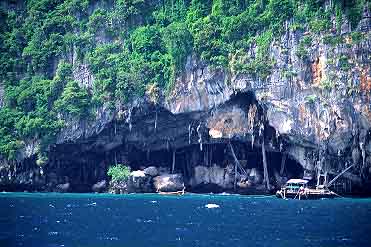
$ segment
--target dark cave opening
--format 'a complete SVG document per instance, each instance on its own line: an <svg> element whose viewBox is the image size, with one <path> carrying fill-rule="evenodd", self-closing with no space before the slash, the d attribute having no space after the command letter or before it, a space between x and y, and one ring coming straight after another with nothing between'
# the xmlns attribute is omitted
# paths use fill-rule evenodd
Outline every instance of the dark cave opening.
<svg viewBox="0 0 371 247"><path fill-rule="evenodd" d="M204 144L202 151L199 145L192 145L176 150L176 160L175 173L179 172L186 176L192 174L186 174L185 166L189 165L193 167L200 165L208 167L208 166L217 165L223 167L234 163L233 158L228 149L227 143L216 143L212 144ZM162 167L166 167L171 168L172 164L172 150L168 150L147 151L143 151L137 150L128 155L128 162L132 169L142 169L149 166ZM260 147L251 148L249 143L239 142L234 142L233 144L236 155L241 163L247 168L256 168L262 171L263 169L263 162ZM290 157L286 157L284 172L288 177L302 177L304 172L303 168L300 164ZM281 164L284 153L268 151L267 153L268 171L272 174L281 170Z"/></svg>
<svg viewBox="0 0 371 247"><path fill-rule="evenodd" d="M172 171L173 159L173 149L147 150L140 149L132 145L123 145L109 151L103 152L81 152L78 145L67 145L59 146L51 153L50 164L45 167L45 172L52 175L49 182L53 183L62 184L68 182L71 184L71 191L76 192L90 192L92 185L102 180L109 180L107 173L109 166L116 164L124 164L130 166L132 171L141 170L150 166L155 166L165 173L181 173L188 184L194 174L194 170L196 166L201 166L210 167L215 165L222 168L226 169L228 165L234 166L234 160L228 147L228 140L223 142L204 144L201 151L200 145L195 144L186 146L175 150L175 162L174 171ZM302 178L304 172L303 167L288 155L281 152L269 150L267 153L268 175L272 185L278 185L277 174L280 174L283 156L287 156L284 161L285 165L281 176L287 178ZM231 142L237 158L245 170L257 169L263 175L263 160L261 150L261 146L257 145L251 148L251 143L239 141ZM211 192L218 190L214 185L210 184L205 187Z"/></svg>
<svg viewBox="0 0 371 247"><path fill-rule="evenodd" d="M225 104L206 113L198 112L190 114L175 114L163 109L157 109L154 115L154 106L144 109L132 108L130 120L126 121L117 121L111 124L96 136L73 143L66 143L53 146L50 151L48 164L43 168L47 176L46 182L52 187L56 184L63 184L70 183L72 192L91 192L93 184L104 180L109 181L107 171L110 166L117 164L129 165L132 171L141 170L151 166L157 167L163 173L182 173L186 184L190 184L192 179L195 175L195 168L199 166L210 168L214 166L227 170L235 166L235 157L246 171L245 177L249 176L248 172L254 169L259 173L263 173L262 137L264 136L269 179L272 185L278 185L282 177L288 178L295 177L301 178L303 174L303 167L288 155L276 150L280 145L275 129L266 122L263 108L258 103L253 92L236 93ZM206 123L208 118L214 121L212 126L220 126L233 134L235 130L239 131L237 137L232 139L227 137L213 139L209 134L211 127ZM246 124L245 119L253 119L253 128L250 132L245 128ZM236 157L231 152L229 144L230 142ZM256 109L253 115L249 115L252 108ZM253 135L256 140L252 145ZM259 133L263 125L263 133ZM285 167L281 168L283 160ZM214 190L211 185L210 192Z"/></svg>

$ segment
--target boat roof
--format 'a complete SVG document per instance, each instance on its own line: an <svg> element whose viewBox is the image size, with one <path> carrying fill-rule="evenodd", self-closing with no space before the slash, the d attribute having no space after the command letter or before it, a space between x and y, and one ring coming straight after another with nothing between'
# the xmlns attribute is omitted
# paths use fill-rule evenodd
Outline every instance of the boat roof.
<svg viewBox="0 0 371 247"><path fill-rule="evenodd" d="M300 179L290 179L285 183L290 184L288 183L299 184L304 184L308 183L308 180Z"/></svg>

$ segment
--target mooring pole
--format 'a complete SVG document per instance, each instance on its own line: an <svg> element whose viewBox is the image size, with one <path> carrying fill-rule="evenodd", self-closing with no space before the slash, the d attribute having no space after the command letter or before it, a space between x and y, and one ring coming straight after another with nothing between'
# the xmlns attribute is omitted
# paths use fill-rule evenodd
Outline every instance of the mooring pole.
<svg viewBox="0 0 371 247"><path fill-rule="evenodd" d="M235 163L235 167L234 172L235 172L234 183L234 191L236 191L237 183L237 163Z"/></svg>
<svg viewBox="0 0 371 247"><path fill-rule="evenodd" d="M174 173L175 168L175 164L176 160L175 161L176 157L176 151L174 148L172 155L172 172L170 173Z"/></svg>
<svg viewBox="0 0 371 247"><path fill-rule="evenodd" d="M266 184L266 188L268 189L270 188L268 172L267 165L266 155L265 148L265 143L264 138L263 136L262 149L263 164L264 172L264 181Z"/></svg>

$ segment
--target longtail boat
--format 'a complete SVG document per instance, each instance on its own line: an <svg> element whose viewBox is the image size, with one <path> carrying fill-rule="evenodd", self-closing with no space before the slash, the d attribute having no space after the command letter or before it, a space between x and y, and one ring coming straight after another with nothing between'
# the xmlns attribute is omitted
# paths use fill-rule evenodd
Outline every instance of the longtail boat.
<svg viewBox="0 0 371 247"><path fill-rule="evenodd" d="M276 196L279 198L284 198L282 199L290 198L302 200L305 199L314 199L329 198L333 198L337 196L337 194L329 190L329 189L324 186L318 186L315 188L310 188L307 186L308 182L308 180L300 179L291 179L286 182L286 183L281 189L276 192Z"/></svg>

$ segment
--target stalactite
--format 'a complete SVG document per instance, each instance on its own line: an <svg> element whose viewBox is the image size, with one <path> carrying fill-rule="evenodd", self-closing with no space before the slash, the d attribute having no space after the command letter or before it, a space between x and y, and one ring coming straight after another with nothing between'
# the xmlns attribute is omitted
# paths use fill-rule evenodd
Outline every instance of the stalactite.
<svg viewBox="0 0 371 247"><path fill-rule="evenodd" d="M157 125L158 115L157 108L155 113L155 117L154 128L156 132L157 129Z"/></svg>
<svg viewBox="0 0 371 247"><path fill-rule="evenodd" d="M131 133L132 127L131 116L132 112L132 108L131 107L128 111L128 116L126 120L126 124L127 122L129 126L129 130Z"/></svg>
<svg viewBox="0 0 371 247"><path fill-rule="evenodd" d="M251 139L251 147L253 150L254 144L255 136L256 135L252 134Z"/></svg>
<svg viewBox="0 0 371 247"><path fill-rule="evenodd" d="M257 111L257 106L254 104L249 106L248 115L248 132L253 133L255 118Z"/></svg>
<svg viewBox="0 0 371 247"><path fill-rule="evenodd" d="M263 162L264 174L264 181L266 184L266 188L269 189L270 189L269 178L267 164L266 154L265 147L265 143L264 138L263 136L262 149Z"/></svg>
<svg viewBox="0 0 371 247"><path fill-rule="evenodd" d="M197 132L199 137L198 141L200 145L200 151L204 150L203 149L202 136L201 130L200 132L201 128L201 123L200 123L197 128Z"/></svg>
<svg viewBox="0 0 371 247"><path fill-rule="evenodd" d="M176 155L176 150L173 150L172 155L172 169L171 173L173 174L175 169Z"/></svg>
<svg viewBox="0 0 371 247"><path fill-rule="evenodd" d="M188 136L189 144L191 144L191 130L192 126L193 125L189 124L188 129Z"/></svg>
<svg viewBox="0 0 371 247"><path fill-rule="evenodd" d="M261 122L259 129L259 136L262 136L264 132L264 126Z"/></svg>
<svg viewBox="0 0 371 247"><path fill-rule="evenodd" d="M365 166L366 153L365 152L364 143L362 142L359 143L360 147L362 156L362 167L361 171L362 173L363 169Z"/></svg>

